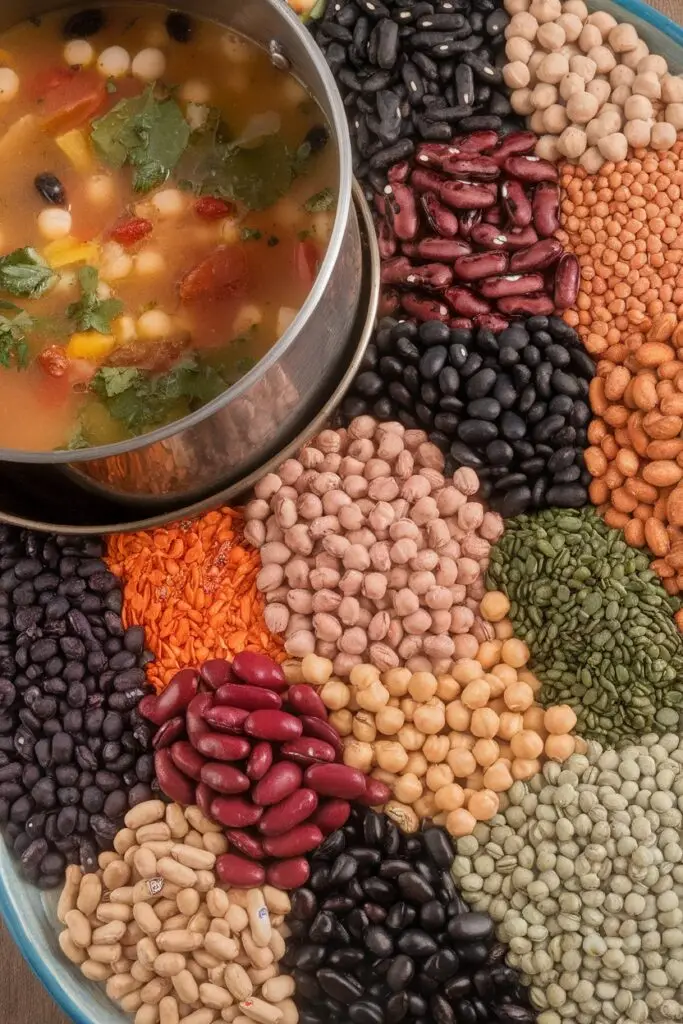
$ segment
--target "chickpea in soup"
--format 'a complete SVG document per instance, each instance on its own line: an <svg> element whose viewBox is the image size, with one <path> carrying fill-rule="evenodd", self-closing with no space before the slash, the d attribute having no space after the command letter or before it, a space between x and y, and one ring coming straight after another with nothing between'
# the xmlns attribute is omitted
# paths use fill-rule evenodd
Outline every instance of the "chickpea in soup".
<svg viewBox="0 0 683 1024"><path fill-rule="evenodd" d="M72 449L124 440L180 418L217 396L242 376L271 348L293 319L311 289L331 233L336 202L337 160L321 111L295 78L273 67L267 54L253 43L212 23L149 4L51 14L0 33L0 447L29 450Z"/></svg>

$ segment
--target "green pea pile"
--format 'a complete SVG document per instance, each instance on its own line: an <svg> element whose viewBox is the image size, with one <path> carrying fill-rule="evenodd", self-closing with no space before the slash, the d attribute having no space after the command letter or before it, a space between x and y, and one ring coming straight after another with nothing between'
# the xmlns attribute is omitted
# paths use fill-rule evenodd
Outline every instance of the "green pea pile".
<svg viewBox="0 0 683 1024"><path fill-rule="evenodd" d="M576 510L551 509L531 516L523 515L507 522L505 533L491 554L486 585L505 592L510 601L510 615L516 635L532 650L531 666L542 683L540 700L545 706L567 703L577 713L577 731L614 745L646 734L678 729L683 703L683 639L672 616L682 603L667 594L649 564L647 555L627 545L620 531L607 527L593 509Z"/></svg>

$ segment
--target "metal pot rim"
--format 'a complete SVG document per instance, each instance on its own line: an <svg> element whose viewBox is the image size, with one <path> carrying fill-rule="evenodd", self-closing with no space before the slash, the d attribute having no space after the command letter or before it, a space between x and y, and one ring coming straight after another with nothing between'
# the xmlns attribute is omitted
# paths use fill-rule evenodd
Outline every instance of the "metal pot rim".
<svg viewBox="0 0 683 1024"><path fill-rule="evenodd" d="M306 28L284 0L260 0L269 6L278 18L288 23L291 30L297 35L323 82L332 117L330 125L338 154L338 198L333 229L323 261L312 289L289 327L262 359L242 378L204 406L183 418L132 439L83 449L70 450L34 451L0 448L0 461L28 464L44 464L53 465L101 460L149 446L195 426L244 393L276 363L292 344L312 315L332 276L342 245L352 206L353 175L350 136L344 107L334 79L322 53L315 44ZM172 4L163 1L162 6L172 9Z"/></svg>

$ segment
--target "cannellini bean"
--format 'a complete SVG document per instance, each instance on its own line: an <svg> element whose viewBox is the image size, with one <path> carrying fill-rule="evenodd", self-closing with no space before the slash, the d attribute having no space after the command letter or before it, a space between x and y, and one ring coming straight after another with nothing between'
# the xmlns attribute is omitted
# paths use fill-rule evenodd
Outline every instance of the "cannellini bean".
<svg viewBox="0 0 683 1024"><path fill-rule="evenodd" d="M104 77L114 79L123 77L129 72L131 64L131 59L127 50L120 46L111 46L102 51L97 61L97 68Z"/></svg>

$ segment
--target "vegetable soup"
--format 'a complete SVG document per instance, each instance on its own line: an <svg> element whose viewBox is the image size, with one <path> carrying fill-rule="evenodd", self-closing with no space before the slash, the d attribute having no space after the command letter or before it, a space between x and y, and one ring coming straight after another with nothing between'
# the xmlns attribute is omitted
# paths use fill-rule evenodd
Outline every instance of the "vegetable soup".
<svg viewBox="0 0 683 1024"><path fill-rule="evenodd" d="M17 25L0 37L0 447L31 450L72 449L124 440L180 418L214 398L246 373L274 344L294 318L310 290L331 234L336 200L337 156L319 107L292 76L273 67L267 53L249 41L212 23L150 4L52 14Z"/></svg>

